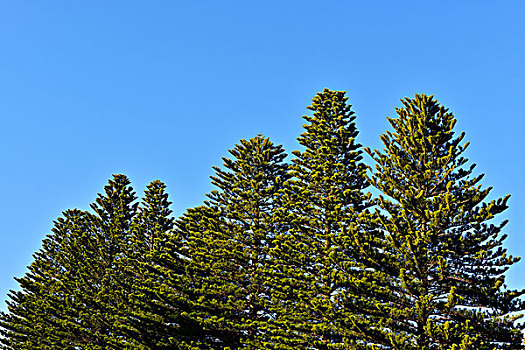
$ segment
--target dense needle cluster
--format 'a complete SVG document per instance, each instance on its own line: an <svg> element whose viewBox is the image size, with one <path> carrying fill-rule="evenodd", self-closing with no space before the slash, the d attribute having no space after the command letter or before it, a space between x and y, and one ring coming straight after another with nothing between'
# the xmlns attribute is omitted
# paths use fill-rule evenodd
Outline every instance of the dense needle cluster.
<svg viewBox="0 0 525 350"><path fill-rule="evenodd" d="M126 175L114 175L88 211L68 210L58 219L23 277L17 279L21 287L9 294L8 311L0 315L0 345L2 349L310 349L411 350L506 350L525 349L520 320L525 307L521 297L524 292L505 287L505 272L520 259L508 255L503 247L505 221L499 222L496 217L507 208L507 198L486 200L491 188L485 188L464 155L468 143L463 143L464 133L454 133L455 117L431 96L421 95L403 99L396 118L388 118L393 129L382 135L383 151L364 149L356 140L358 132L345 92L325 89L314 97L299 141L300 147L288 164L286 151L262 135L238 143L211 178L215 188L201 206L189 209L179 218L172 217L165 185L157 180L148 185L143 198L138 201ZM364 164L363 150L374 160L374 167ZM379 195L374 198L368 191L372 185Z"/></svg>

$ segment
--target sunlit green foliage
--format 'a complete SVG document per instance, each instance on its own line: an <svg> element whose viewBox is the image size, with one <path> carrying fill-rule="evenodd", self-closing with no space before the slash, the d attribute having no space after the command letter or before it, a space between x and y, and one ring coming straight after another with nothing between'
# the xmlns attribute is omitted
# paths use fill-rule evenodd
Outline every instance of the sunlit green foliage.
<svg viewBox="0 0 525 350"><path fill-rule="evenodd" d="M362 192L368 186L364 176L366 168L362 162L361 145L356 142L357 130L353 113L344 92L325 89L314 97L310 108L314 115L303 117L306 121L305 131L298 139L305 151L295 151L291 172L292 178L286 189L285 213L287 221L291 223L291 230L281 237L275 253L280 271L274 282L280 292L277 296L281 309L276 320L281 324L281 343L276 348L290 349L305 348L319 349L332 348L344 348L358 337L353 322L360 318L354 281L362 271L363 267L358 261L354 237L365 233L357 227L357 220L369 203L369 196Z"/></svg>
<svg viewBox="0 0 525 350"><path fill-rule="evenodd" d="M181 217L173 219L165 184L157 180L148 185L144 197L138 201L126 175L115 175L91 206L92 211L68 210L58 219L23 277L18 279L20 290L10 292L7 312L0 315L0 345L2 349L105 349L285 349L420 350L524 350L521 317L525 307L521 298L524 291L507 290L504 273L520 259L508 255L503 247L505 223L497 216L507 208L507 198L489 199L490 189L481 186L482 175L477 175L465 156L464 133L454 134L455 117L431 96L421 95L404 99L397 118L389 118L393 130L382 135L383 151L366 151L375 163L375 171L364 164L355 118L344 92L325 89L314 97L299 142L301 148L287 165L283 148L260 135L238 143L211 178L215 188L201 206L188 209ZM366 191L371 183L379 194L374 200Z"/></svg>
<svg viewBox="0 0 525 350"><path fill-rule="evenodd" d="M377 342L389 349L419 350L442 349L522 349L522 335L514 323L519 317L510 314L523 309L523 304L518 298L524 291L509 291L504 287L505 271L520 259L508 255L502 245L506 235L500 233L506 222L499 223L493 219L507 208L507 196L500 199L486 200L491 188L483 188L480 183L483 175L473 176L474 168L463 155L468 143L463 143L464 133L457 135L453 132L456 121L453 115L431 96L417 95L412 99L404 98L402 108L397 109L398 117L389 119L394 132L388 132L381 137L385 146L382 152L369 152L377 164L371 182L382 193L377 202L381 210L378 214L378 229L385 233L384 262L375 267L392 280L385 302L383 330L387 338Z"/></svg>
<svg viewBox="0 0 525 350"><path fill-rule="evenodd" d="M123 175L116 175L105 188L105 193L97 198L92 207L94 214L77 210L68 210L56 222L51 234L44 240L42 249L34 255L34 261L29 267L29 272L23 277L16 280L20 283L21 291L11 292L8 304L9 313L2 315L1 324L4 329L2 340L9 349L67 349L86 348L95 349L118 348L124 349L136 347L133 341L121 335L127 318L121 312L127 300L127 293L121 286L123 274L120 262L124 257L131 235L130 225L136 211L135 195L129 184L129 180Z"/></svg>
<svg viewBox="0 0 525 350"><path fill-rule="evenodd" d="M264 348L267 334L267 321L272 318L268 303L272 292L268 281L270 268L273 263L270 253L276 236L281 234L285 226L278 214L281 203L283 183L288 179L287 166L283 161L286 156L281 146L274 145L269 139L259 135L249 140L243 140L230 152L234 159L224 158L224 168L215 167L216 175L212 177L212 183L218 188L208 195L209 199L204 206L189 211L178 223L179 231L188 238L188 251L191 258L189 273L194 283L194 292L198 299L193 300L194 306L192 316L198 319L210 333L207 337L207 342L216 341L212 348L237 347L257 349Z"/></svg>

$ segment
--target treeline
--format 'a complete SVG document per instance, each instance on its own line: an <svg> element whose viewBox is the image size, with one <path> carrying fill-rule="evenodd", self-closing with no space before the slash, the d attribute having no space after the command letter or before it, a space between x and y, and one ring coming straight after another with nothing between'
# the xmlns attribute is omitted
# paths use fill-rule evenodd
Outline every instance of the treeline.
<svg viewBox="0 0 525 350"><path fill-rule="evenodd" d="M493 219L507 208L507 197L487 201L490 188L481 187L482 175L474 175L474 168L465 157L464 133L454 133L455 117L431 96L421 95L404 99L396 117L389 120L393 130L382 135L383 151L373 151L358 144L355 118L344 92L325 89L314 97L299 142L303 150L292 152L293 160L287 163L285 149L260 135L237 144L211 178L216 189L207 195L209 200L174 220L165 186L161 181L152 182L139 202L126 175L115 175L91 206L92 211L68 210L56 221L51 234L47 236L24 277L17 279L21 288L9 294L8 311L0 316L1 341L4 349L316 349L468 350L524 349L520 320L523 311L522 292L505 287L505 272L520 259L508 255L502 245L506 235L501 232L506 222ZM363 163L363 151L375 161L375 169ZM368 191L373 187L381 194L374 199Z"/></svg>

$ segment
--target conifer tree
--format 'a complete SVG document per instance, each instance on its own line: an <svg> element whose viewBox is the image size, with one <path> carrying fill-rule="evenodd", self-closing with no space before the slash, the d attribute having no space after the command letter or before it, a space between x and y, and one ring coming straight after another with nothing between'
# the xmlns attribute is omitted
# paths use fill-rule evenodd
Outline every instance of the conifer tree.
<svg viewBox="0 0 525 350"><path fill-rule="evenodd" d="M227 282L223 277L235 266L229 266L223 262L232 254L232 244L229 240L229 225L222 220L220 212L206 205L202 205L195 208L191 208L180 218L176 222L176 234L168 242L169 248L165 259L169 261L182 254L187 264L186 273L188 278L183 290L190 305L189 311L187 315L188 319L195 322L194 331L191 337L181 341L178 345L181 349L238 349L241 345L241 332L232 322L227 320L238 319L238 313L227 306L229 299L235 292L232 281ZM172 273L167 268L168 285L172 286L177 285L177 281L171 282ZM178 245L180 240L185 241L183 246Z"/></svg>
<svg viewBox="0 0 525 350"><path fill-rule="evenodd" d="M193 341L198 325L186 316L190 311L187 299L187 290L188 280L186 275L187 257L183 255L184 251L184 243L174 230L174 220L171 216L171 211L165 184L157 180L149 184L132 224L132 247L125 262L125 268L130 278L126 289L129 293L129 308L126 312L129 319L128 328L130 336L139 344L149 349L183 348L181 344Z"/></svg>
<svg viewBox="0 0 525 350"><path fill-rule="evenodd" d="M106 187L104 195L99 195L92 207L95 214L74 210L65 211L63 218L57 220L51 234L44 240L42 249L34 256L35 260L29 267L29 272L23 277L16 280L20 283L20 291L12 291L8 303L8 313L2 315L0 326L3 328L1 341L7 349L137 349L136 345L122 332L127 318L122 315L121 310L125 310L126 292L122 287L121 271L117 269L130 240L129 228L136 209L135 197L128 180L124 175L115 175Z"/></svg>
<svg viewBox="0 0 525 350"><path fill-rule="evenodd" d="M189 211L178 224L179 229L184 236L188 237L189 251L191 258L190 273L194 282L196 296L193 317L201 322L206 332L206 341L213 344L210 348L242 348L261 349L266 348L267 322L272 316L268 308L268 302L271 291L268 287L268 272L271 262L269 253L276 235L280 234L284 226L278 211L281 201L283 183L288 179L287 166L283 161L286 156L281 146L274 145L268 138L259 135L249 140L242 140L230 152L234 159L224 158L224 168L214 167L216 175L212 177L212 183L218 188L208 195L209 199L204 206Z"/></svg>
<svg viewBox="0 0 525 350"><path fill-rule="evenodd" d="M391 282L384 295L383 318L378 324L383 334L370 341L380 348L406 350L466 350L523 349L521 329L515 323L522 315L512 313L523 312L525 305L518 299L524 292L505 289L505 271L520 259L508 255L502 245L506 235L501 232L507 221L497 223L494 218L506 209L508 196L494 200L486 200L491 188L483 188L481 182L483 175L474 175L474 165L469 165L464 153L469 143L462 144L464 133L456 135L453 130L457 119L431 96L417 95L413 99L404 98L402 108L397 109L398 118L389 118L393 131L382 135L383 151L369 152L378 164L370 182L383 193L378 200L378 230L384 233L383 260L374 267L378 273Z"/></svg>
<svg viewBox="0 0 525 350"><path fill-rule="evenodd" d="M88 296L98 306L89 316L97 324L95 338L89 341L103 347L114 346L127 346L130 341L126 335L126 329L127 315L121 311L127 310L128 290L124 289L126 275L123 269L122 262L126 260L127 252L131 248L132 228L132 223L136 213L138 204L135 193L130 185L130 180L124 175L119 174L114 176L105 187L105 195L99 194L95 202L91 205L94 215L96 230L94 245L91 252L92 255L87 257L86 261L90 263L93 271L86 271L86 285L94 290Z"/></svg>
<svg viewBox="0 0 525 350"><path fill-rule="evenodd" d="M281 308L275 321L281 325L278 344L274 348L287 349L307 348L312 349L347 348L359 338L354 324L361 324L356 283L365 266L359 261L357 249L354 244L356 235L367 235L361 231L356 223L367 207L369 195L362 192L368 185L364 176L366 168L362 162L361 145L356 142L358 131L354 122L355 117L344 91L325 90L316 95L308 109L313 110L313 115L303 117L308 123L303 127L307 130L297 139L305 150L292 152L296 157L291 168L293 177L287 189L287 220L293 223L292 229L280 238L279 243L274 251L280 271L273 284L280 287Z"/></svg>
<svg viewBox="0 0 525 350"><path fill-rule="evenodd" d="M69 210L63 213L63 217L57 219L51 234L43 242L41 250L34 254L34 262L28 267L29 271L23 278L15 278L20 284L20 291L11 291L7 302L9 313L3 313L1 319L2 336L0 341L5 349L73 349L86 335L79 321L83 315L89 311L90 305L82 305L74 293L83 288L82 281L74 279L78 270L82 270L81 264L83 232L91 232L91 219L89 214L78 210ZM70 293L63 288L67 287L74 288Z"/></svg>

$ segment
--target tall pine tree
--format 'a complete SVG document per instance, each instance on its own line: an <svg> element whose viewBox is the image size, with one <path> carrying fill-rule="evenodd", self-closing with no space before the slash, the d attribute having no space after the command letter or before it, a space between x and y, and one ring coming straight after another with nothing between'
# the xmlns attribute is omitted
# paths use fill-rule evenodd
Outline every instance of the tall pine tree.
<svg viewBox="0 0 525 350"><path fill-rule="evenodd" d="M9 312L2 315L0 324L3 329L0 341L9 349L133 349L140 348L125 332L127 318L121 311L126 310L127 298L127 291L122 288L124 275L119 268L121 260L125 258L130 241L130 224L136 210L135 196L127 178L123 175L115 175L105 188L105 193L99 195L92 207L94 214L75 210L66 211L63 218L57 220L51 234L44 240L42 249L34 256L35 260L29 267L29 272L23 277L16 280L20 283L20 290L11 292L8 307Z"/></svg>
<svg viewBox="0 0 525 350"><path fill-rule="evenodd" d="M51 234L43 242L41 250L34 254L34 261L28 268L29 272L23 278L16 278L20 285L20 291L11 291L7 302L9 312L2 314L1 323L2 335L0 341L5 349L73 349L85 339L90 336L90 331L83 329L80 319L89 312L92 305L84 303L78 294L83 294L84 289L83 281L76 278L84 269L82 255L82 250L86 239L90 239L84 234L91 231L91 218L89 214L78 210L69 210L63 213L63 217L57 219Z"/></svg>
<svg viewBox="0 0 525 350"><path fill-rule="evenodd" d="M362 192L368 185L364 176L366 168L362 162L361 145L356 142L358 131L355 124L355 117L344 91L325 90L314 97L310 108L314 115L302 117L308 122L304 127L306 131L297 139L305 150L292 152L296 157L291 168L293 178L287 187L286 215L289 222L293 224L291 230L281 237L274 253L278 261L275 285L280 287L280 294L276 303L281 306L275 321L281 325L279 342L274 348L291 349L303 348L314 349L347 348L360 340L356 325L364 322L360 315L357 282L366 267L359 260L354 237L369 234L356 225L360 215L364 215L370 196Z"/></svg>
<svg viewBox="0 0 525 350"><path fill-rule="evenodd" d="M174 229L174 220L171 216L171 211L165 184L157 180L149 184L131 225L131 249L127 250L126 259L122 260L122 270L125 271L124 288L128 293L127 309L123 311L128 320L125 324L127 334L139 345L149 349L181 348L181 344L192 340L198 325L185 316L190 311L186 292L188 281L186 274L187 257L182 255L184 243L176 233Z"/></svg>
<svg viewBox="0 0 525 350"><path fill-rule="evenodd" d="M283 230L284 225L278 213L281 203L283 183L288 179L287 166L283 161L286 156L281 146L274 145L269 139L259 135L249 140L242 140L230 152L234 159L224 158L224 168L215 167L216 175L212 177L212 183L218 188L208 195L209 199L204 206L190 211L178 224L180 232L188 238L189 252L191 259L190 273L194 282L196 296L193 317L201 322L207 334L205 341L209 343L211 348L241 348L262 349L266 347L268 332L268 321L272 316L268 307L271 291L267 282L269 277L268 272L272 263L269 252L277 235Z"/></svg>
<svg viewBox="0 0 525 350"><path fill-rule="evenodd" d="M506 235L501 233L506 221L498 223L493 219L506 209L508 196L495 200L486 200L491 188L482 188L481 183L483 175L473 176L474 168L463 155L469 143L461 144L465 134L455 135L453 130L457 119L431 96L417 95L413 99L407 98L402 101L404 107L397 109L398 118L388 119L394 131L382 135L383 151L369 152L378 164L370 182L383 193L379 198L378 229L384 233L383 260L374 268L391 282L382 309L385 315L378 324L382 329L383 336L370 341L383 348L405 350L466 350L523 349L521 332L515 321L521 317L512 313L523 311L524 305L519 299L523 291L506 290L504 283L506 270L520 259L507 255L502 245Z"/></svg>

